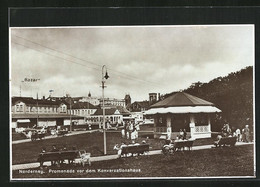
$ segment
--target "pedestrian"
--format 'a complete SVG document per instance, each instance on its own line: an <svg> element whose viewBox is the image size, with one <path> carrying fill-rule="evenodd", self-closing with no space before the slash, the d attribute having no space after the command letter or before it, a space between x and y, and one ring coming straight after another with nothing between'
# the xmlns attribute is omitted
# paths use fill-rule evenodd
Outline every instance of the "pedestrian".
<svg viewBox="0 0 260 187"><path fill-rule="evenodd" d="M134 141L135 141L136 137L136 136L134 129L131 133L131 140Z"/></svg>
<svg viewBox="0 0 260 187"><path fill-rule="evenodd" d="M228 129L229 127L227 122L225 120L225 122L221 130L222 130L222 137L227 137L228 135Z"/></svg>
<svg viewBox="0 0 260 187"><path fill-rule="evenodd" d="M183 140L185 140L187 136L187 134L186 129L183 129Z"/></svg>
<svg viewBox="0 0 260 187"><path fill-rule="evenodd" d="M241 132L239 128L235 131L237 138L238 143L240 140L241 142Z"/></svg>
<svg viewBox="0 0 260 187"><path fill-rule="evenodd" d="M132 131L133 131L133 125L132 121L130 121L129 130Z"/></svg>
<svg viewBox="0 0 260 187"><path fill-rule="evenodd" d="M242 142L243 142L247 141L245 139L245 128L243 128L242 131Z"/></svg>
<svg viewBox="0 0 260 187"><path fill-rule="evenodd" d="M122 138L125 138L125 130L124 127L121 131Z"/></svg>
<svg viewBox="0 0 260 187"><path fill-rule="evenodd" d="M138 122L136 125L136 130L139 131L140 130L140 126Z"/></svg>
<svg viewBox="0 0 260 187"><path fill-rule="evenodd" d="M179 139L183 139L184 135L184 133L182 129L180 129L179 135Z"/></svg>
<svg viewBox="0 0 260 187"><path fill-rule="evenodd" d="M135 129L134 131L135 139L138 139L138 132L136 128Z"/></svg>
<svg viewBox="0 0 260 187"><path fill-rule="evenodd" d="M244 130L245 138L245 142L248 142L246 143L250 142L250 137L249 139L250 132L249 127L250 126L246 125Z"/></svg>

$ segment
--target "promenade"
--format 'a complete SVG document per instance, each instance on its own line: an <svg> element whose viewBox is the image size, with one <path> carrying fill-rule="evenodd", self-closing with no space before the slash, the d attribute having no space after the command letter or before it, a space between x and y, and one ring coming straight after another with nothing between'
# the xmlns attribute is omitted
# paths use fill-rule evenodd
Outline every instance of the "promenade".
<svg viewBox="0 0 260 187"><path fill-rule="evenodd" d="M22 164L12 165L12 170L30 169L37 168L40 166L39 162L33 162L35 163L30 163ZM90 160L91 162L95 162L109 160L117 159L119 157L116 155L107 155L105 156L91 157ZM200 146L194 146L192 147L192 151L194 151L206 149L212 149L213 145L204 145ZM162 154L161 150L151 150L153 151L149 151L148 155L153 155ZM236 146L243 146L255 144L252 142L250 143L238 142L237 141ZM51 166L51 162L44 162L44 166ZM75 162L78 163L79 163L79 159L76 159Z"/></svg>

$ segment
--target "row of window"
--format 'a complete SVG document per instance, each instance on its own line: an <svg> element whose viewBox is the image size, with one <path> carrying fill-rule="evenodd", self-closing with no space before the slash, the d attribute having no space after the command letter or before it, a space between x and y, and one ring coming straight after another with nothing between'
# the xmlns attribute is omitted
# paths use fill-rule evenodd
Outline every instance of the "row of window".
<svg viewBox="0 0 260 187"><path fill-rule="evenodd" d="M71 114L74 115L89 115L94 113L96 111L94 110L84 109L80 110L79 109L75 110L72 110Z"/></svg>
<svg viewBox="0 0 260 187"><path fill-rule="evenodd" d="M55 107L38 107L38 112L52 113L53 111L54 113L58 112L58 108L57 107L53 108ZM15 112L24 112L25 108L24 105L19 104L15 106ZM37 112L37 107L28 107L27 105L26 110L26 112ZM67 108L65 107L67 106L61 106L60 108L59 106L60 112L61 113L66 113Z"/></svg>
<svg viewBox="0 0 260 187"><path fill-rule="evenodd" d="M113 116L115 117L112 116L110 117L106 117L106 121L108 121L112 122L112 123L121 121L121 120L120 116ZM100 117L90 117L88 120L87 118L87 122L102 122L103 120L103 116L98 116Z"/></svg>
<svg viewBox="0 0 260 187"><path fill-rule="evenodd" d="M117 102L109 101L105 101L105 105L109 105L120 106L125 106L125 102ZM101 101L100 104L103 105L103 101Z"/></svg>

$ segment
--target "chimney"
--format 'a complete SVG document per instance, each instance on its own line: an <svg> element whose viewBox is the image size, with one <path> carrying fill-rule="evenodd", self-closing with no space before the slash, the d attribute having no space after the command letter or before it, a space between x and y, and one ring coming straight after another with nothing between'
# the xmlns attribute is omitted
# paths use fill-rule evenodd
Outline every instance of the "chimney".
<svg viewBox="0 0 260 187"><path fill-rule="evenodd" d="M43 96L43 100L45 100L45 96Z"/></svg>

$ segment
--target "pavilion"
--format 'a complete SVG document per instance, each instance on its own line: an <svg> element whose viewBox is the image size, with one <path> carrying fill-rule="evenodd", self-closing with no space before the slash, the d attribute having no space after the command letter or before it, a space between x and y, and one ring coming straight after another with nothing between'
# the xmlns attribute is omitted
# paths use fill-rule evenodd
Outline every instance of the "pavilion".
<svg viewBox="0 0 260 187"><path fill-rule="evenodd" d="M179 131L185 129L190 137L194 139L201 138L207 138L211 137L211 119L214 119L217 112L218 113L222 111L214 106L216 105L212 103L191 95L184 92L176 92L163 100L156 103L149 107L151 108L145 112L145 115L154 118L154 138L167 137L170 133L171 137L169 138L175 138Z"/></svg>

